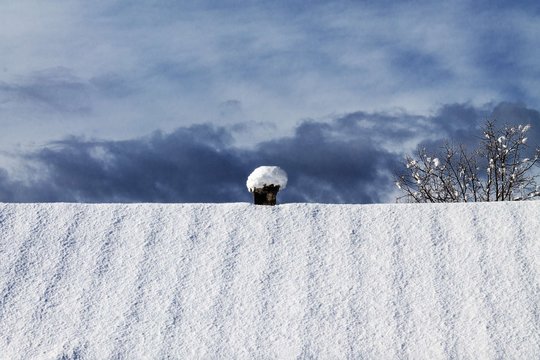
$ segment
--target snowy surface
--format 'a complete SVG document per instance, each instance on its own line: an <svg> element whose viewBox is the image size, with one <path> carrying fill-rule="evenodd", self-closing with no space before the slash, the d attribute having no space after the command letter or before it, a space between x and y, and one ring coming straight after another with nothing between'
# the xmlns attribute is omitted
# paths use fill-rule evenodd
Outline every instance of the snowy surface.
<svg viewBox="0 0 540 360"><path fill-rule="evenodd" d="M291 204L265 208L247 204L220 204L162 205L0 204L0 359L231 359L294 359L299 358L348 359L540 359L540 202L515 203L412 205L325 205Z"/></svg>
<svg viewBox="0 0 540 360"><path fill-rule="evenodd" d="M249 176L247 180L246 185L249 191L253 192L255 188L262 188L267 185L280 186L280 190L282 190L286 187L288 178L285 171L279 167L275 166L260 166L253 171Z"/></svg>

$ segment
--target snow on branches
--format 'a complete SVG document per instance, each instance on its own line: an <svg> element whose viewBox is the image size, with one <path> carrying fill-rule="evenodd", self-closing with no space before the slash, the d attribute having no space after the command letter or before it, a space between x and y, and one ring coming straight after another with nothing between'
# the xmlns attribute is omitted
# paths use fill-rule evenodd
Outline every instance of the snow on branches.
<svg viewBox="0 0 540 360"><path fill-rule="evenodd" d="M413 202L459 202L482 201L506 201L531 199L540 196L540 188L536 183L538 171L535 175L533 167L540 164L540 148L536 149L533 155L529 155L530 150L527 144L526 132L530 129L530 125L511 127L496 128L494 122L488 120L483 128L483 136L477 149L469 153L464 145L454 146L447 143L442 147L442 153L435 156L427 153L426 149L419 149L414 156L407 156L405 161L404 172L397 177L396 185L405 194L397 199Z"/></svg>

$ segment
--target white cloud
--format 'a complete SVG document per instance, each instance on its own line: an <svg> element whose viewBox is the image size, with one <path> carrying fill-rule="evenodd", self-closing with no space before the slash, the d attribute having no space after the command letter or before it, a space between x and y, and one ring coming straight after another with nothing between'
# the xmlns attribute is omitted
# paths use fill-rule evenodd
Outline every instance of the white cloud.
<svg viewBox="0 0 540 360"><path fill-rule="evenodd" d="M344 4L329 2L299 10L288 3L267 5L253 3L246 7L193 5L107 2L52 2L26 1L5 4L0 15L3 30L0 36L0 69L3 83L16 88L28 84L33 74L61 67L65 69L87 90L83 99L90 108L86 114L67 111L61 114L39 110L26 102L4 97L0 104L1 121L10 123L10 136L1 138L4 144L61 137L70 133L111 138L126 138L143 134L157 128L168 130L188 124L207 122L226 124L250 121L276 124L275 137L290 132L298 121L307 118L324 119L336 114L358 111L385 111L399 109L426 115L445 103L466 102L477 105L500 100L526 101L532 106L540 105L538 85L533 79L540 73L538 29L538 15L521 9L471 8L469 3L455 2L444 4L410 2L397 4ZM233 116L221 117L223 103L231 99L241 101L242 109ZM72 100L68 94L57 93L59 99ZM491 58L496 53L504 55L502 59Z"/></svg>

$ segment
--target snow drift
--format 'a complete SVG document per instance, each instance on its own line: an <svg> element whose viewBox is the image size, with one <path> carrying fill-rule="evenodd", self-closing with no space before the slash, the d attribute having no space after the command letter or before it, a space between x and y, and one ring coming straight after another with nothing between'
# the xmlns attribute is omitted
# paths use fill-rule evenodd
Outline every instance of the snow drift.
<svg viewBox="0 0 540 360"><path fill-rule="evenodd" d="M0 359L17 359L268 358L373 359L509 358L527 359L540 358L540 202L506 203L415 205L322 205L292 204L263 208L247 204L137 205L29 204L0 204Z"/></svg>

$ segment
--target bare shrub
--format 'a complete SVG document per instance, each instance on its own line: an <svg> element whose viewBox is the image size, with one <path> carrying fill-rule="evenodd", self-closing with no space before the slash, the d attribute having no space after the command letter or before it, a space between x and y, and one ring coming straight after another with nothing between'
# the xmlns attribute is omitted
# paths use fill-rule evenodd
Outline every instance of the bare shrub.
<svg viewBox="0 0 540 360"><path fill-rule="evenodd" d="M398 200L409 202L459 202L482 201L511 201L532 199L540 196L540 188L535 181L538 176L533 167L539 165L540 159L540 147L532 151L527 142L527 135L530 125L508 126L498 129L493 121L487 121L482 129L483 135L479 142L478 148L469 152L464 145L453 145L446 142L438 154L430 154L424 149L419 149L414 155L406 157L403 172L397 176L396 184L404 194Z"/></svg>

